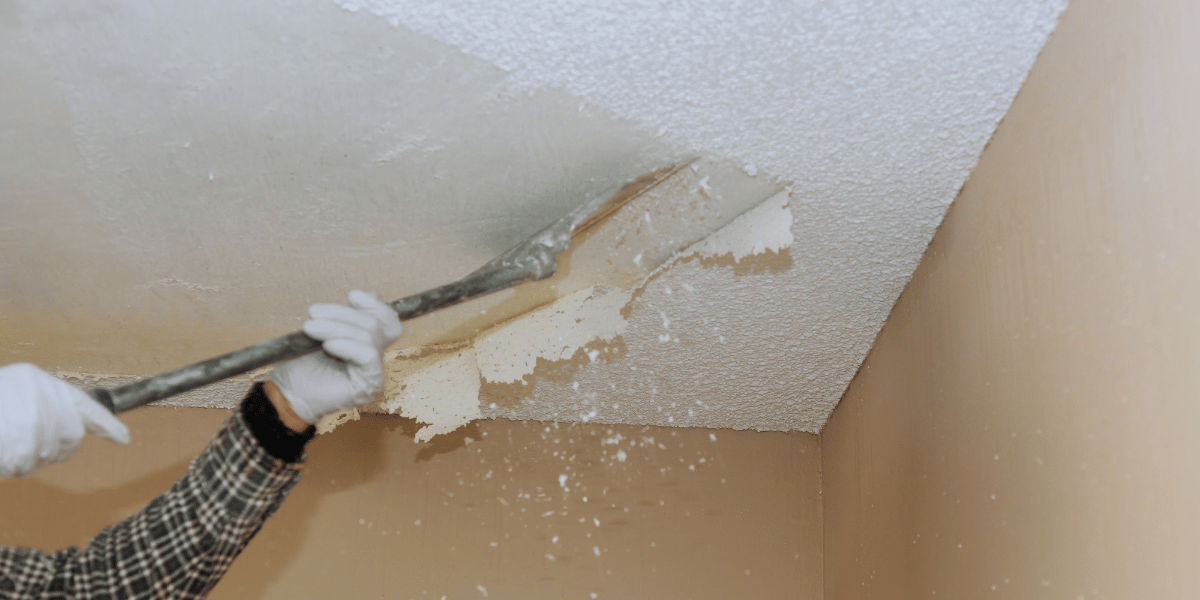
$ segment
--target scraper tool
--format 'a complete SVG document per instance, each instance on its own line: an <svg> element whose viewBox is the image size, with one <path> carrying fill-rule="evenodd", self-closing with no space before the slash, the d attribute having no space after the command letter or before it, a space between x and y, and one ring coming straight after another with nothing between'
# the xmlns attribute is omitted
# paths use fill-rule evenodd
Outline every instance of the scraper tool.
<svg viewBox="0 0 1200 600"><path fill-rule="evenodd" d="M693 161L689 160L647 173L617 188L614 192L599 195L498 256L462 279L391 303L403 322L458 303L506 289L524 282L544 279L556 273L558 255L570 246L572 238L597 224L635 198L673 175ZM321 343L300 330L235 351L115 388L94 387L87 393L114 413L122 412L271 364L303 355L320 349Z"/></svg>

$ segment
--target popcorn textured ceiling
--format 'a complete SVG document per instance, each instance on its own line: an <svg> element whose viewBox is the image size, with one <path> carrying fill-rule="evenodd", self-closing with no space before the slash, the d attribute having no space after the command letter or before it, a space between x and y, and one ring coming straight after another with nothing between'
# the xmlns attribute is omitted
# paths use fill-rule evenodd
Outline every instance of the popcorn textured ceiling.
<svg viewBox="0 0 1200 600"><path fill-rule="evenodd" d="M606 359L543 365L517 390L484 385L479 392L485 416L818 432L841 396L940 222L1065 8L1065 0L830 2L528 2L356 0L325 1L215 0L200 5L130 0L72 5L19 0L0 7L0 81L20 83L0 96L1 122L0 177L7 213L0 242L0 345L9 360L30 360L55 370L145 376L296 328L307 302L337 300L353 286L396 298L462 276L587 195L666 162L698 154L716 194L747 208L787 188L794 243L782 252L731 260L684 260L642 288L626 311L626 329ZM449 315L413 324L413 343L445 341L459 335Z"/></svg>

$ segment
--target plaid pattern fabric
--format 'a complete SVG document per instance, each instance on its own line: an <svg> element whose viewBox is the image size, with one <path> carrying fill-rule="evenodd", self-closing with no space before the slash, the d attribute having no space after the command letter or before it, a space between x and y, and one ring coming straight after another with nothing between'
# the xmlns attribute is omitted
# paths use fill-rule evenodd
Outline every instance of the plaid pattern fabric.
<svg viewBox="0 0 1200 600"><path fill-rule="evenodd" d="M73 599L203 599L299 479L302 464L288 464L271 456L254 438L240 410L230 418L202 454L192 461L187 473L166 492L153 499L148 506L122 522L107 527L84 548L73 547L51 553L26 548L0 547L0 598Z"/></svg>

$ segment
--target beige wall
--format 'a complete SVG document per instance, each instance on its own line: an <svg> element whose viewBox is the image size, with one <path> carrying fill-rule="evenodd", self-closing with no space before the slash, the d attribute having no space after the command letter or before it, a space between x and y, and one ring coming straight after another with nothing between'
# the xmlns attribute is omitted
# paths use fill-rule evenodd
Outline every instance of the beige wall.
<svg viewBox="0 0 1200 600"><path fill-rule="evenodd" d="M829 598L1196 598L1200 593L1200 281L1200 13L1195 2L1073 2L943 225L853 384L822 434L825 515L825 579Z"/></svg>
<svg viewBox="0 0 1200 600"><path fill-rule="evenodd" d="M214 591L215 599L383 598L484 598L476 586L483 586L489 598L692 598L822 598L820 459L817 437L809 434L503 421L480 421L426 444L414 444L415 423L396 417L373 416L344 425L312 442L305 477ZM128 449L90 438L69 462L46 468L29 480L0 480L1 543L54 549L85 542L101 528L141 507L178 477L229 413L218 409L147 407L124 415L136 440ZM568 494L559 485L559 475L567 475Z"/></svg>

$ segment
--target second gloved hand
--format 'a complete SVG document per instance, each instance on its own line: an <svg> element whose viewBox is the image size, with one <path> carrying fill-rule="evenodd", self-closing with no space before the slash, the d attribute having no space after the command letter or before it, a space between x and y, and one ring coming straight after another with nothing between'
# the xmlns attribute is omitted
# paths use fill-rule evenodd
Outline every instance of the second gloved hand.
<svg viewBox="0 0 1200 600"><path fill-rule="evenodd" d="M275 383L299 417L309 423L315 423L324 415L370 402L383 388L382 352L401 335L403 328L396 313L391 307L365 292L354 290L349 295L349 306L333 304L313 304L309 309L310 319L303 326L304 333L322 342L323 351L307 355L282 364L270 372L269 379Z"/></svg>
<svg viewBox="0 0 1200 600"><path fill-rule="evenodd" d="M47 464L63 460L75 450L87 431L123 444L129 443L130 435L127 427L106 409L85 393L45 372L32 364L19 363L0 367L0 477L24 476Z"/></svg>

